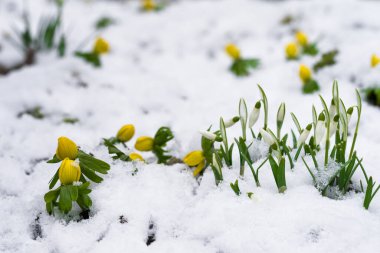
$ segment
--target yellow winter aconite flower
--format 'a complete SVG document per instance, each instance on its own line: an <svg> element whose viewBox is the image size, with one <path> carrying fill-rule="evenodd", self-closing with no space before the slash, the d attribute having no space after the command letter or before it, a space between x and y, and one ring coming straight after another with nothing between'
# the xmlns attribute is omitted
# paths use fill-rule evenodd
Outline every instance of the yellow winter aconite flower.
<svg viewBox="0 0 380 253"><path fill-rule="evenodd" d="M240 49L234 44L230 44L232 43L228 44L227 44L225 48L226 53L232 58L235 59L235 60L240 58Z"/></svg>
<svg viewBox="0 0 380 253"><path fill-rule="evenodd" d="M310 68L303 64L301 64L299 70L299 74L300 78L303 82L304 83L305 83L311 79L312 74Z"/></svg>
<svg viewBox="0 0 380 253"><path fill-rule="evenodd" d="M62 162L60 167L59 168L59 178L62 185L66 185L71 184L74 182L79 181L81 173L81 170L79 164L76 162L67 158L65 158Z"/></svg>
<svg viewBox="0 0 380 253"><path fill-rule="evenodd" d="M288 43L285 48L286 57L289 59L294 59L298 57L298 48L296 44L297 43Z"/></svg>
<svg viewBox="0 0 380 253"><path fill-rule="evenodd" d="M68 158L72 160L74 160L77 158L78 154L78 148L76 144L73 141L66 137L63 136L58 138L58 146L56 152L56 156L61 160Z"/></svg>
<svg viewBox="0 0 380 253"><path fill-rule="evenodd" d="M308 43L308 38L306 34L302 32L300 32L300 31L296 33L295 37L297 42L302 46L306 46Z"/></svg>
<svg viewBox="0 0 380 253"><path fill-rule="evenodd" d="M155 9L156 8L156 4L154 0L142 0L142 8L147 11L150 11Z"/></svg>
<svg viewBox="0 0 380 253"><path fill-rule="evenodd" d="M144 161L143 157L139 154L134 152L129 154L130 159L134 161L137 160Z"/></svg>
<svg viewBox="0 0 380 253"><path fill-rule="evenodd" d="M134 125L130 124L128 124L123 126L122 126L117 133L117 135L116 136L119 141L123 142L127 142L133 137L135 132L135 128Z"/></svg>
<svg viewBox="0 0 380 253"><path fill-rule="evenodd" d="M371 67L373 67L373 68L377 66L380 62L380 58L375 54L373 54L371 58Z"/></svg>
<svg viewBox="0 0 380 253"><path fill-rule="evenodd" d="M197 166L193 172L193 175L196 176L204 169L205 163L205 158L203 154L203 151L199 150L195 150L187 154L183 159L184 163L191 167Z"/></svg>
<svg viewBox="0 0 380 253"><path fill-rule="evenodd" d="M109 52L110 48L109 43L104 39L100 37L98 38L97 38L93 47L93 52L96 54L104 54Z"/></svg>
<svg viewBox="0 0 380 253"><path fill-rule="evenodd" d="M135 148L140 151L151 151L153 149L154 139L150 137L146 136L142 136L137 139L135 144Z"/></svg>

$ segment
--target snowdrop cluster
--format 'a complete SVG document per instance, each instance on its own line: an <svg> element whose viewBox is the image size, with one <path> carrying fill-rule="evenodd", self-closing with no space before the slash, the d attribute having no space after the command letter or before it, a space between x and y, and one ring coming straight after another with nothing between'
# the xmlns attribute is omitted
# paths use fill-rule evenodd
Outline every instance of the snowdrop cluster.
<svg viewBox="0 0 380 253"><path fill-rule="evenodd" d="M285 170L294 168L294 163L301 159L313 179L315 187L324 195L335 199L355 188L352 178L357 169L361 169L365 177L367 185L366 190L360 181L360 189L354 189L365 193L364 206L367 210L370 203L380 187L376 187L372 177L368 177L355 150L355 144L357 139L362 107L360 94L356 90L357 100L357 105L347 108L339 95L338 83L334 81L333 88L333 96L329 108L324 99L320 96L323 109L319 114L314 106L312 107L313 121L302 128L296 116L290 113L298 131L291 131L293 142L290 146L287 141L289 135L281 132L286 113L285 103L281 103L278 109L276 117L276 131L272 131L268 126L268 101L264 90L258 85L261 95L261 99L255 103L249 115L245 100L241 99L239 103L239 115L225 122L221 117L219 129L211 132L211 128L206 131L200 131L202 136L201 141L202 150L195 150L186 155L183 161L190 167L194 167L193 173L194 177L201 177L207 167L211 167L217 186L223 179L223 168L227 167L231 169L233 161L232 152L235 145L239 148L240 160L240 177L243 178L246 164L250 169L257 187L261 186L259 178L259 170L268 160L272 171L275 183L280 193L284 193L287 188ZM254 139L266 143L268 150L267 155L260 164L255 165L256 159L248 150L253 144ZM227 129L239 121L242 129L242 136L234 138L234 143L228 144ZM348 140L349 132L348 126L354 111L358 112L355 130L352 140ZM261 113L262 108L264 112L264 125L255 133L253 127L257 123ZM242 195L237 180L230 186L237 195ZM323 160L318 159L318 153L322 154ZM247 137L247 130L250 130L251 137ZM312 161L311 166L306 160ZM332 137L335 142L330 142ZM320 175L325 175L322 179ZM253 193L249 193L250 198Z"/></svg>

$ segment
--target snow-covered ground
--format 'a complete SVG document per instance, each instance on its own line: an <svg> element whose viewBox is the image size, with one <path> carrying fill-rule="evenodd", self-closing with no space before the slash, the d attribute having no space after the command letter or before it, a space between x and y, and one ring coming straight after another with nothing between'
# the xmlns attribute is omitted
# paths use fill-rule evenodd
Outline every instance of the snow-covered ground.
<svg viewBox="0 0 380 253"><path fill-rule="evenodd" d="M252 252L377 252L380 248L380 196L375 197L368 211L362 207L363 194L349 194L342 201L322 197L314 187L310 176L302 163L298 162L294 170L286 172L288 190L283 194L278 193L269 165L263 166L260 177L262 187L257 188L248 170L239 184L244 194L237 197L228 185L238 178L239 157L235 153L233 170L224 169L225 181L216 188L212 172L208 167L200 186L193 177L192 171L182 164L167 166L152 164L113 162L104 146L99 145L102 137L112 137L123 124L132 123L136 128L136 136L153 135L160 126L170 126L176 137L171 147L175 156L182 157L191 150L200 148L199 130L218 124L220 115L227 118L237 114L239 98L244 97L251 108L260 96L256 84L261 84L268 94L271 127L275 125L275 115L280 102L286 102L287 112L295 112L303 126L312 121L311 107L313 103L321 110L318 95L302 95L298 71L299 63L312 64L316 58L304 57L299 62L286 62L284 55L284 45L293 39L293 29L298 28L306 32L312 40L318 40L321 51L339 49L338 64L320 71L315 77L321 85L321 94L330 101L333 79L339 80L341 95L348 106L356 104L354 88L373 85L380 77L380 69L370 69L369 60L372 53L380 53L380 3L373 1L334 0L324 1L256 1L244 0L176 1L159 13L140 13L138 2L67 0L64 12L64 25L68 35L68 50L72 53L83 40L94 32L93 24L102 16L112 16L117 23L100 34L110 42L111 53L102 57L104 67L97 69L70 55L62 59L56 58L55 53L39 56L37 64L0 77L0 252L7 252L208 252L229 253ZM93 207L89 219L77 222L63 216L50 216L46 213L43 196L58 165L47 164L45 160L54 154L58 136L69 136L85 150L110 163L112 168L101 185L92 184ZM364 102L357 149L369 174L380 182L379 153L380 141L379 126L380 110ZM22 8L22 2L27 2L35 23L40 14L54 12L54 6L43 0L24 1L0 0L0 33L7 33L17 21ZM229 41L238 44L244 56L261 58L262 66L246 78L237 78L228 71L230 60L223 50ZM1 38L0 62L9 64L18 60L21 56ZM37 120L27 115L17 116L20 112L39 105L47 116L42 120ZM288 14L296 17L295 23L284 27L279 21ZM63 124L62 119L67 116L79 118L78 124ZM241 128L237 125L228 130L229 136L238 136ZM287 113L283 129L295 128ZM148 234L155 234L156 241L146 246ZM354 178L356 183L363 178L359 169ZM252 199L245 196L246 192L254 192ZM72 213L76 219L79 212L76 208ZM143 153L145 159L153 156L148 153ZM132 176L136 166L139 172ZM91 49L91 41L85 48Z"/></svg>

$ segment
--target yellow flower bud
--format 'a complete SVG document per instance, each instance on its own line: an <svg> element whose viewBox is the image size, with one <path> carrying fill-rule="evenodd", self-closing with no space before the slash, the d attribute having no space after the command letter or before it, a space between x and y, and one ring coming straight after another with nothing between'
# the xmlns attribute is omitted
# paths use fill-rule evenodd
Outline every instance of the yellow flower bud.
<svg viewBox="0 0 380 253"><path fill-rule="evenodd" d="M104 54L109 52L110 48L109 43L104 39L100 37L98 37L95 42L94 46L93 47L93 52L96 54Z"/></svg>
<svg viewBox="0 0 380 253"><path fill-rule="evenodd" d="M78 154L78 148L76 144L73 141L66 137L59 137L58 140L58 146L56 152L56 156L61 160L68 158L72 160L74 160L77 158Z"/></svg>
<svg viewBox="0 0 380 253"><path fill-rule="evenodd" d="M204 152L200 150L196 150L189 153L185 156L183 160L185 164L187 164L189 166L196 166L201 163L205 159L203 153Z"/></svg>
<svg viewBox="0 0 380 253"><path fill-rule="evenodd" d="M195 168L193 172L193 176L195 177L201 172L202 172L205 166L205 160L202 161L202 162L198 164L196 168Z"/></svg>
<svg viewBox="0 0 380 253"><path fill-rule="evenodd" d="M373 54L371 58L371 67L373 68L377 66L380 62L380 58L375 54Z"/></svg>
<svg viewBox="0 0 380 253"><path fill-rule="evenodd" d="M289 59L296 59L298 56L298 48L296 44L294 43L288 43L285 48L286 57Z"/></svg>
<svg viewBox="0 0 380 253"><path fill-rule="evenodd" d="M66 185L71 184L74 182L79 181L81 174L81 170L79 164L76 162L67 158L65 158L62 162L59 168L59 178L62 185Z"/></svg>
<svg viewBox="0 0 380 253"><path fill-rule="evenodd" d="M151 151L153 149L154 139L150 137L146 136L142 136L137 139L135 144L135 148L140 151Z"/></svg>
<svg viewBox="0 0 380 253"><path fill-rule="evenodd" d="M302 64L301 64L299 69L299 73L300 79L301 79L303 83L305 83L311 79L312 74L310 68L309 69L306 65Z"/></svg>
<svg viewBox="0 0 380 253"><path fill-rule="evenodd" d="M240 49L234 44L227 44L225 48L226 53L232 58L235 59L235 60L240 58Z"/></svg>
<svg viewBox="0 0 380 253"><path fill-rule="evenodd" d="M129 124L122 126L117 133L117 135L116 136L119 141L123 142L127 142L134 136L135 130L134 125L130 124Z"/></svg>
<svg viewBox="0 0 380 253"><path fill-rule="evenodd" d="M144 161L143 157L139 154L134 152L129 154L130 159L134 161L137 160Z"/></svg>
<svg viewBox="0 0 380 253"><path fill-rule="evenodd" d="M308 43L308 38L306 34L302 32L298 31L300 32L297 32L295 36L297 43L301 45L302 46L306 46Z"/></svg>
<svg viewBox="0 0 380 253"><path fill-rule="evenodd" d="M149 11L153 10L157 7L155 2L153 1L155 0L142 0L142 8L147 11Z"/></svg>

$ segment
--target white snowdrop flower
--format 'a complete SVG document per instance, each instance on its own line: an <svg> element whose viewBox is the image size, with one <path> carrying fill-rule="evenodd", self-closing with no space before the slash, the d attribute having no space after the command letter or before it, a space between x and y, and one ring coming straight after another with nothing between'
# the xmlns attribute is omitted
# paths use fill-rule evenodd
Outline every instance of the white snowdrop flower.
<svg viewBox="0 0 380 253"><path fill-rule="evenodd" d="M315 131L315 137L316 145L320 145L319 144L324 136L326 130L325 123L325 115L322 113L321 113L318 118L318 119Z"/></svg>
<svg viewBox="0 0 380 253"><path fill-rule="evenodd" d="M199 130L201 131L199 131L202 136L210 140L215 141L217 137L217 135L211 132L207 131Z"/></svg>
<svg viewBox="0 0 380 253"><path fill-rule="evenodd" d="M261 103L259 100L255 105L249 117L249 128L252 128L255 123L256 123L258 119L260 114Z"/></svg>
<svg viewBox="0 0 380 253"><path fill-rule="evenodd" d="M282 124L284 120L285 114L285 103L281 103L281 104L278 110L277 115L277 124L283 125Z"/></svg>
<svg viewBox="0 0 380 253"><path fill-rule="evenodd" d="M236 116L228 120L224 123L226 128L228 128L232 126L240 120L240 117L238 116Z"/></svg>
<svg viewBox="0 0 380 253"><path fill-rule="evenodd" d="M333 118L336 113L336 108L334 99L332 99L329 110L329 115L331 119Z"/></svg>
<svg viewBox="0 0 380 253"><path fill-rule="evenodd" d="M274 144L275 142L275 141L271 134L266 131L267 130L261 129L260 128L260 133L263 138L264 142L265 142L270 146Z"/></svg>
<svg viewBox="0 0 380 253"><path fill-rule="evenodd" d="M334 135L337 129L338 122L339 120L339 116L337 115L335 115L332 122L330 124L330 137Z"/></svg>
<svg viewBox="0 0 380 253"><path fill-rule="evenodd" d="M297 142L297 146L299 146L304 143L307 139L310 133L312 126L312 124L308 124L310 125L307 125L305 129L304 129L299 137Z"/></svg>

